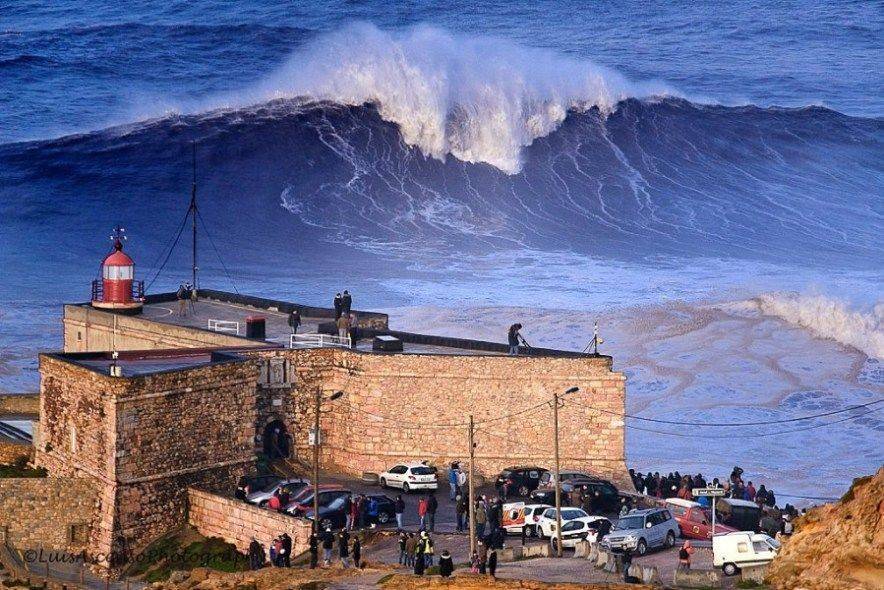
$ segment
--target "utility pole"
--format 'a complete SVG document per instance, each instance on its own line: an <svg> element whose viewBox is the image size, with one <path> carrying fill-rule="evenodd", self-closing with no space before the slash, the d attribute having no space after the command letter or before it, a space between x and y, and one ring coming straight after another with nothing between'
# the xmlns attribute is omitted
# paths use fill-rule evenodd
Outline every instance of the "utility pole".
<svg viewBox="0 0 884 590"><path fill-rule="evenodd" d="M318 534L319 528L319 484L320 436L321 389L316 386L314 400L315 408L313 434L313 508L314 515L313 524L313 532Z"/></svg>
<svg viewBox="0 0 884 590"><path fill-rule="evenodd" d="M560 395L562 395L555 391L553 401L554 452L554 471L555 493L556 527L556 556L561 558L563 553L561 529L562 528L561 511L561 492L560 469L559 434L559 422L558 415ZM566 395L579 391L579 387L571 387L563 393Z"/></svg>
<svg viewBox="0 0 884 590"><path fill-rule="evenodd" d="M321 406L323 399L321 389L316 386L314 396L314 422L312 438L311 442L313 446L313 531L318 532L320 528L319 515L319 470L321 437L320 424ZM336 391L327 398L328 401L336 400L344 395L344 391Z"/></svg>
<svg viewBox="0 0 884 590"><path fill-rule="evenodd" d="M475 509L474 472L475 455L474 430L474 418L472 414L469 417L469 475L468 483L469 495L468 506L469 524L470 556L476 551L476 530L474 517Z"/></svg>
<svg viewBox="0 0 884 590"><path fill-rule="evenodd" d="M193 174L192 185L192 193L190 205L190 213L192 217L192 286L195 291L197 288L197 216L196 193L197 184L196 183L196 146L195 141L192 144L192 170Z"/></svg>
<svg viewBox="0 0 884 590"><path fill-rule="evenodd" d="M561 529L562 525L561 518L561 493L560 470L559 435L558 410L559 408L559 395L557 391L554 395L553 406L554 420L553 418L554 436L554 471L555 493L556 525L556 557L562 557L562 542Z"/></svg>

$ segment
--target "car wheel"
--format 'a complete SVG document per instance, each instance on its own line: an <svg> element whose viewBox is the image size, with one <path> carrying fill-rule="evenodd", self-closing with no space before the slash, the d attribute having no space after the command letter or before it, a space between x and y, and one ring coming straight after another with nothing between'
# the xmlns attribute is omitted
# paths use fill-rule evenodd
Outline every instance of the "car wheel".
<svg viewBox="0 0 884 590"><path fill-rule="evenodd" d="M387 488L387 482L385 478L380 478L379 483L381 488Z"/></svg>
<svg viewBox="0 0 884 590"><path fill-rule="evenodd" d="M261 508L266 508L268 501L266 500L262 500L264 501L259 502L258 507Z"/></svg>
<svg viewBox="0 0 884 590"><path fill-rule="evenodd" d="M729 576L733 576L737 574L739 570L734 564L730 563L726 563L723 567L723 571L725 575Z"/></svg>
<svg viewBox="0 0 884 590"><path fill-rule="evenodd" d="M525 497L529 495L530 491L527 486L523 485L518 487L517 492L521 497Z"/></svg>
<svg viewBox="0 0 884 590"><path fill-rule="evenodd" d="M328 518L323 518L320 522L320 530L324 530L332 528L332 521Z"/></svg>
<svg viewBox="0 0 884 590"><path fill-rule="evenodd" d="M402 486L402 488L403 492L408 493L410 492L410 487L408 483L406 482L404 482Z"/></svg>
<svg viewBox="0 0 884 590"><path fill-rule="evenodd" d="M672 548L675 544L675 534L671 531L669 531L666 538L665 545L668 548Z"/></svg>
<svg viewBox="0 0 884 590"><path fill-rule="evenodd" d="M391 517L388 513L384 512L380 512L378 515L378 523L381 524L385 524L389 522Z"/></svg>
<svg viewBox="0 0 884 590"><path fill-rule="evenodd" d="M643 556L646 554L648 549L646 541L644 539L640 539L637 544L636 551L638 555Z"/></svg>

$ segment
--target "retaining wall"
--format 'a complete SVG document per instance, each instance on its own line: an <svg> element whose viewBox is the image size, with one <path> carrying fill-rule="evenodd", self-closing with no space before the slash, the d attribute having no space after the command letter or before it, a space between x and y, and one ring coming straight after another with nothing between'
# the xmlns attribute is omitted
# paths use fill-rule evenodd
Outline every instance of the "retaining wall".
<svg viewBox="0 0 884 590"><path fill-rule="evenodd" d="M293 540L293 555L297 555L307 550L311 526L309 521L250 505L240 501L193 488L188 488L188 521L197 531L208 537L218 537L234 545L240 551L247 554L249 545L253 537L257 539L267 552L272 541L280 534L287 533Z"/></svg>

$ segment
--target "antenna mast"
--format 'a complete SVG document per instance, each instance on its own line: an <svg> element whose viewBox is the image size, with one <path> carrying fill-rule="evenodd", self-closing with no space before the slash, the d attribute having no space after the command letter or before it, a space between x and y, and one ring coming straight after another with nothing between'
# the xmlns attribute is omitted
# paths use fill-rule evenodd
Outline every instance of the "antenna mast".
<svg viewBox="0 0 884 590"><path fill-rule="evenodd" d="M192 192L189 212L192 217L192 283L193 289L197 290L197 215L196 192L197 185L196 182L196 148L195 141L192 141L192 171L193 175L192 184Z"/></svg>

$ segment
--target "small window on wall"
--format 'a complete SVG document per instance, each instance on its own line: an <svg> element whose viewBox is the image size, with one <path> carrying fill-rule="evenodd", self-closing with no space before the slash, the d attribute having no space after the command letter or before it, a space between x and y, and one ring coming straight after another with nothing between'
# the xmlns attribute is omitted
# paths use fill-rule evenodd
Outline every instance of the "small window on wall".
<svg viewBox="0 0 884 590"><path fill-rule="evenodd" d="M77 431L75 426L71 426L70 431L70 452L74 453L78 451Z"/></svg>
<svg viewBox="0 0 884 590"><path fill-rule="evenodd" d="M89 540L90 527L88 523L69 524L68 535L69 541L72 545L76 545L78 546L87 544Z"/></svg>

